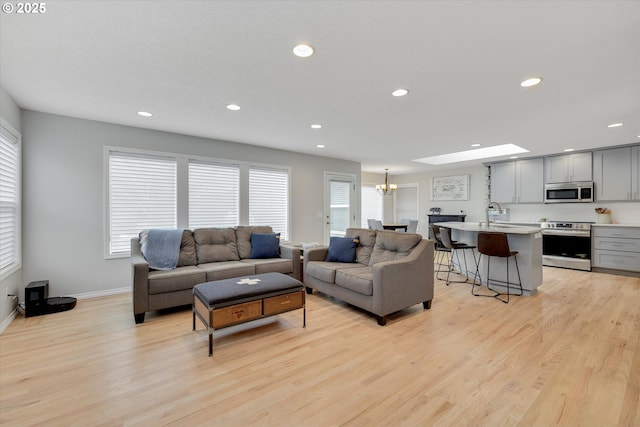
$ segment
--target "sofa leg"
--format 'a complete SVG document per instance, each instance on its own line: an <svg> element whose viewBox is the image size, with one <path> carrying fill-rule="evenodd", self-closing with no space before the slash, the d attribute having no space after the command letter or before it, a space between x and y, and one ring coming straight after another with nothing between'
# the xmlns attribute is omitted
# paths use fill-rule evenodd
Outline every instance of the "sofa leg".
<svg viewBox="0 0 640 427"><path fill-rule="evenodd" d="M310 295L313 294L313 289L309 287L306 287L306 293Z"/></svg>
<svg viewBox="0 0 640 427"><path fill-rule="evenodd" d="M136 324L140 324L144 322L145 314L144 312L139 314L134 314Z"/></svg>
<svg viewBox="0 0 640 427"><path fill-rule="evenodd" d="M383 326L385 326L387 322L387 316L375 316L377 317L377 321L378 325Z"/></svg>
<svg viewBox="0 0 640 427"><path fill-rule="evenodd" d="M432 300L427 300L429 301L424 301L423 304L423 308L426 309L430 309L431 307Z"/></svg>

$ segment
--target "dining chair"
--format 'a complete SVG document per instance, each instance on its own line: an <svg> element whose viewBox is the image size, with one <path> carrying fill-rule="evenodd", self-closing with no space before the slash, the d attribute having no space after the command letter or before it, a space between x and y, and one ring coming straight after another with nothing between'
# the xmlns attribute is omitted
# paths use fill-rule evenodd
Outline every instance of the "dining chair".
<svg viewBox="0 0 640 427"><path fill-rule="evenodd" d="M490 295L478 294L474 292L475 286L475 279L472 287L472 295L477 296L493 297L508 304L510 295L520 296L524 294L517 259L518 251L511 251L509 245L506 233L500 232L479 232L477 238L477 246L479 254L478 266L483 255L488 256L487 267L487 289L495 293L494 295ZM499 280L490 278L490 262L492 257L506 258L506 281ZM517 286L518 293L511 294L511 284L509 278L509 259L513 257L517 271L518 283L512 284ZM505 294L497 291L490 287L490 281L502 283L506 283L507 293L506 291L506 300L499 297ZM481 278L479 286L481 286L482 280L479 273L479 268L477 268L476 275Z"/></svg>
<svg viewBox="0 0 640 427"><path fill-rule="evenodd" d="M367 219L368 227L369 229L378 230L383 230L382 221L374 219Z"/></svg>
<svg viewBox="0 0 640 427"><path fill-rule="evenodd" d="M408 223L406 231L408 233L416 233L417 231L418 220L410 220Z"/></svg>

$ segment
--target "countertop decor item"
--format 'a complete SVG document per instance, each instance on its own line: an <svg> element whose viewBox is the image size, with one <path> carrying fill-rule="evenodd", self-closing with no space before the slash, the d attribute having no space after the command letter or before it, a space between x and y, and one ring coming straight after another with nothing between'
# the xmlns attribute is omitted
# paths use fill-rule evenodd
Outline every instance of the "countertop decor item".
<svg viewBox="0 0 640 427"><path fill-rule="evenodd" d="M595 208L595 211L597 215L597 223L602 224L610 224L611 222L611 211L607 208Z"/></svg>

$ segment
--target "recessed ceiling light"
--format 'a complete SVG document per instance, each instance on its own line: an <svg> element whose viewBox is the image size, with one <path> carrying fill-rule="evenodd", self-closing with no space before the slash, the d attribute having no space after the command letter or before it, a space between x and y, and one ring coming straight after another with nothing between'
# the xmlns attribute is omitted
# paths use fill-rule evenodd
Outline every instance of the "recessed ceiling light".
<svg viewBox="0 0 640 427"><path fill-rule="evenodd" d="M228 109L234 111L236 111L241 109L241 107L235 104L230 104L225 107Z"/></svg>
<svg viewBox="0 0 640 427"><path fill-rule="evenodd" d="M392 94L393 96L398 97L404 96L408 94L410 92L406 89L397 89L392 92Z"/></svg>
<svg viewBox="0 0 640 427"><path fill-rule="evenodd" d="M515 159L519 158L519 156L511 156L510 159Z"/></svg>
<svg viewBox="0 0 640 427"><path fill-rule="evenodd" d="M307 44L297 44L293 49L293 53L297 56L302 58L306 58L311 56L315 53L313 47Z"/></svg>
<svg viewBox="0 0 640 427"><path fill-rule="evenodd" d="M620 122L616 123L614 123L607 125L608 128L612 128L619 127L624 125L624 123Z"/></svg>
<svg viewBox="0 0 640 427"><path fill-rule="evenodd" d="M567 148L562 151L566 152L570 152L576 150L573 148Z"/></svg>
<svg viewBox="0 0 640 427"><path fill-rule="evenodd" d="M316 145L317 148L325 148L325 145L321 144Z"/></svg>
<svg viewBox="0 0 640 427"><path fill-rule="evenodd" d="M438 165L465 161L482 159L491 157L504 156L519 153L529 152L530 151L513 144L504 144L501 145L476 149L424 158L413 160L415 161L434 165Z"/></svg>
<svg viewBox="0 0 640 427"><path fill-rule="evenodd" d="M535 86L541 83L542 82L542 78L536 77L532 78L530 78L520 83L521 87L530 87Z"/></svg>
<svg viewBox="0 0 640 427"><path fill-rule="evenodd" d="M145 117L152 117L153 115L154 114L144 111L140 111L136 113L139 115Z"/></svg>
<svg viewBox="0 0 640 427"><path fill-rule="evenodd" d="M471 144L471 147L478 147L482 145L478 143L473 143L475 144Z"/></svg>
<svg viewBox="0 0 640 427"><path fill-rule="evenodd" d="M318 129L322 128L322 125L318 124L312 124L310 127L314 129Z"/></svg>

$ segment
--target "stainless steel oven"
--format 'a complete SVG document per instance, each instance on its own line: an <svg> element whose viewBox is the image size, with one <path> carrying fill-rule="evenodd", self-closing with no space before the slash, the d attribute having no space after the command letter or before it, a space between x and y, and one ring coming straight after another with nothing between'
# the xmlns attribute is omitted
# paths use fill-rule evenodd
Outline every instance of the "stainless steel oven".
<svg viewBox="0 0 640 427"><path fill-rule="evenodd" d="M591 271L591 223L587 222L572 222L553 221L541 223L543 243L543 265L548 266L561 267L587 271Z"/></svg>

